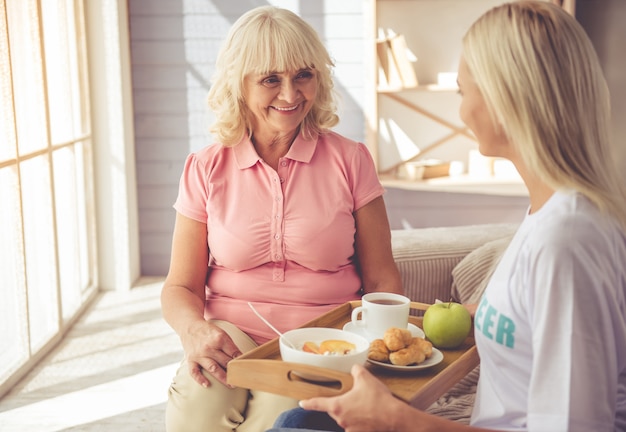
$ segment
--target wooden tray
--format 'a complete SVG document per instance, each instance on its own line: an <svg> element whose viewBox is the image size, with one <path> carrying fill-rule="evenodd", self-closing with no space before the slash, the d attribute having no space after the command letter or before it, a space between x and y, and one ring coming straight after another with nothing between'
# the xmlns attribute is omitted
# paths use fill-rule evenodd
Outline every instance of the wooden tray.
<svg viewBox="0 0 626 432"><path fill-rule="evenodd" d="M285 362L281 360L277 337L228 363L227 382L235 386L278 394L298 399L305 399L317 396L334 396L347 392L352 386L353 382L350 374L302 364ZM462 346L453 350L441 350L444 356L443 362L430 368L411 372L400 372L376 367L368 362L366 366L371 372L387 385L394 395L416 407L426 409L456 383L479 364L479 360L472 333ZM361 305L361 301L352 301L344 304L307 323L301 327L318 327L341 328L350 320L352 310ZM312 382L300 378L298 373L321 376L330 382ZM412 301L411 309L425 310L429 305ZM410 322L422 328L422 318L411 315Z"/></svg>

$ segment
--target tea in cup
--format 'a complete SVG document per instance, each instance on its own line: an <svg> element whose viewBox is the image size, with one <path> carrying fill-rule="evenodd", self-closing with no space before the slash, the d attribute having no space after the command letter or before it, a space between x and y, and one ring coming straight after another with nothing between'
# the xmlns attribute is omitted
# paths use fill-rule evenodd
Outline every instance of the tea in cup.
<svg viewBox="0 0 626 432"><path fill-rule="evenodd" d="M374 292L363 295L361 306L354 308L351 315L351 319L354 326L364 329L368 333L376 337L382 337L386 330L391 327L407 328L408 324L410 307L410 299L399 294L382 292Z"/></svg>

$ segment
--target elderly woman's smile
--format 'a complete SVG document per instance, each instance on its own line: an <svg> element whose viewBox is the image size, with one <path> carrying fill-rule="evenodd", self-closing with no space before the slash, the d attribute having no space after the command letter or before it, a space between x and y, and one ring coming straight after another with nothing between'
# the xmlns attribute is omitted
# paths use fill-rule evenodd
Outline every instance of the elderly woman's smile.
<svg viewBox="0 0 626 432"><path fill-rule="evenodd" d="M272 72L265 74L252 75L248 76L245 82L245 88L246 102L250 110L253 133L257 136L267 130L277 133L284 133L293 131L297 129L312 107L316 97L318 85L316 70L307 68L289 72Z"/></svg>

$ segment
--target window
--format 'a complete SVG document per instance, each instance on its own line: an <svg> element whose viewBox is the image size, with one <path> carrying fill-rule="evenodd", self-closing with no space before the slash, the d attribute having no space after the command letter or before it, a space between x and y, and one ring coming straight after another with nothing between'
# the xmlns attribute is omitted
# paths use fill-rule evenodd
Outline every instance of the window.
<svg viewBox="0 0 626 432"><path fill-rule="evenodd" d="M44 352L58 340L96 290L95 219L92 164L92 138L90 124L86 42L84 19L84 0L0 0L0 316L0 395L4 393Z"/></svg>

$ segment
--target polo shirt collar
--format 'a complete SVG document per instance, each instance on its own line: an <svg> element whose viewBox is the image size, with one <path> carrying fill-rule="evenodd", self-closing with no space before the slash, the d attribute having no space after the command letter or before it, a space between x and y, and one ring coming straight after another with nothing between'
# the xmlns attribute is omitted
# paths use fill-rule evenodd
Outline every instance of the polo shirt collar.
<svg viewBox="0 0 626 432"><path fill-rule="evenodd" d="M319 135L315 134L310 139L306 139L299 133L290 148L285 157L300 162L308 163L312 158L316 148ZM260 160L260 158L255 149L249 137L244 137L233 149L236 161L240 169L250 168Z"/></svg>
<svg viewBox="0 0 626 432"><path fill-rule="evenodd" d="M249 137L246 136L237 144L233 148L233 150L237 164L240 169L244 169L249 168L255 164L260 158L255 149Z"/></svg>
<svg viewBox="0 0 626 432"><path fill-rule="evenodd" d="M299 133L285 156L286 157L296 161L307 163L311 160L315 152L319 136L315 133L310 139L306 139Z"/></svg>

